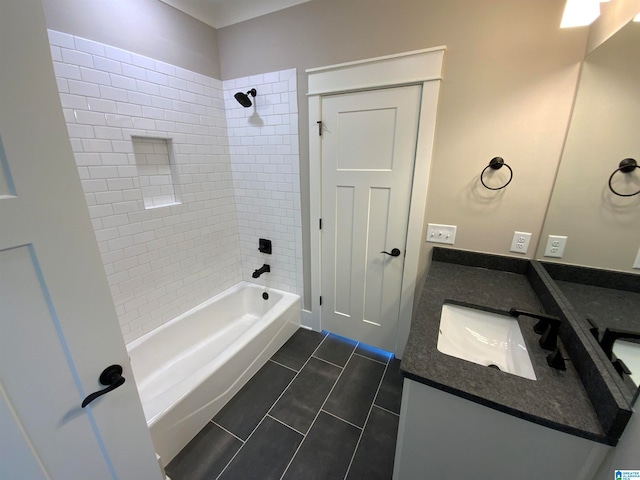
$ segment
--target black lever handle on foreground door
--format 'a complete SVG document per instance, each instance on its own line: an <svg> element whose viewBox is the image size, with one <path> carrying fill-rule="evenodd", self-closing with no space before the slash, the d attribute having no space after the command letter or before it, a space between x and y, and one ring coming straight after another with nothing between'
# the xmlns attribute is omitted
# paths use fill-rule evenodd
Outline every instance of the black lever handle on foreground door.
<svg viewBox="0 0 640 480"><path fill-rule="evenodd" d="M82 408L84 408L93 401L99 397L116 389L125 383L125 378L122 377L123 369L120 365L111 365L102 372L99 378L100 383L107 386L107 388L93 393L85 398L82 404Z"/></svg>
<svg viewBox="0 0 640 480"><path fill-rule="evenodd" d="M391 253L384 251L383 251L379 253L384 253L391 256L396 257L400 255L401 253L401 251L397 248L393 248L395 249L392 249Z"/></svg>

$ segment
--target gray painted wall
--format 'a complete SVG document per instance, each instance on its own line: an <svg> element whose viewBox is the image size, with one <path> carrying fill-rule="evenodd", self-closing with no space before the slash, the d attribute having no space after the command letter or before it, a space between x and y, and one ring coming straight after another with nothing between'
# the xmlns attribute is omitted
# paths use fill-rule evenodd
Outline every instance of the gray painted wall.
<svg viewBox="0 0 640 480"><path fill-rule="evenodd" d="M559 162L587 37L587 28L559 30L565 0L348 0L314 0L308 3L217 30L223 79L294 67L298 69L303 240L305 267L305 283L309 286L309 228L317 223L309 218L308 131L305 69L441 45L447 45L440 97L426 218L428 222L458 225L457 248L508 255L514 230L534 233L527 257L533 257ZM515 178L509 188L494 194L478 186L478 175L493 156L502 156L513 167ZM424 244L420 269L422 275L426 270L432 244ZM307 288L305 304L309 306L310 294ZM425 232L408 232L424 236Z"/></svg>
<svg viewBox="0 0 640 480"><path fill-rule="evenodd" d="M218 79L221 78L217 39L217 33L215 29L157 0L43 0L43 4L48 28L100 42L140 54Z"/></svg>

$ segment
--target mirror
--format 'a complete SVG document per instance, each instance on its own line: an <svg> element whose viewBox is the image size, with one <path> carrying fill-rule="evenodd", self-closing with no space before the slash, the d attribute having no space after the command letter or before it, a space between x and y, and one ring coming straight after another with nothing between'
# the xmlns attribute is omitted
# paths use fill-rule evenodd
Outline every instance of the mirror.
<svg viewBox="0 0 640 480"><path fill-rule="evenodd" d="M609 184L619 193L630 194L640 190L640 167L626 173L619 171L612 176L622 160L631 157L640 164L640 23L631 22L585 58L564 150L535 259L547 263L546 267L579 316L585 317L585 328L590 328L587 318L598 327L601 337L607 327L640 332L640 270L633 268L634 262L640 262L640 212L640 195L620 196L610 191ZM566 246L562 258L547 257L554 245L547 246L548 235L567 236ZM637 352L638 359L626 352L624 362L640 371L640 342L633 339L630 349ZM636 370L633 377L621 375L631 397L636 393L640 372ZM594 268L589 276L584 269L559 268L561 264ZM631 384L628 378L636 378Z"/></svg>

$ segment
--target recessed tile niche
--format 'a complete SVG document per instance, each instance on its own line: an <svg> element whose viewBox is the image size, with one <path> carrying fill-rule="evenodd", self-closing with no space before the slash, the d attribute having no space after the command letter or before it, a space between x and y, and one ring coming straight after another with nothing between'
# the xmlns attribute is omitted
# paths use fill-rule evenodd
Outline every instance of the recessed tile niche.
<svg viewBox="0 0 640 480"><path fill-rule="evenodd" d="M137 170L145 209L151 209L166 206L180 204L181 200L179 186L176 181L175 166L171 139L134 136L132 139Z"/></svg>

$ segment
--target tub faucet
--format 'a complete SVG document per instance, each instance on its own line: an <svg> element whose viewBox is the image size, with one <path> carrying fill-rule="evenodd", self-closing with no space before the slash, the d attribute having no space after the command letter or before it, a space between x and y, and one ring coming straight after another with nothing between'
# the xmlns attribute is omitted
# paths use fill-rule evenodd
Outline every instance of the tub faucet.
<svg viewBox="0 0 640 480"><path fill-rule="evenodd" d="M262 264L264 265L260 268L255 270L252 275L253 278L257 278L261 276L264 273L270 272L270 266L267 264Z"/></svg>

